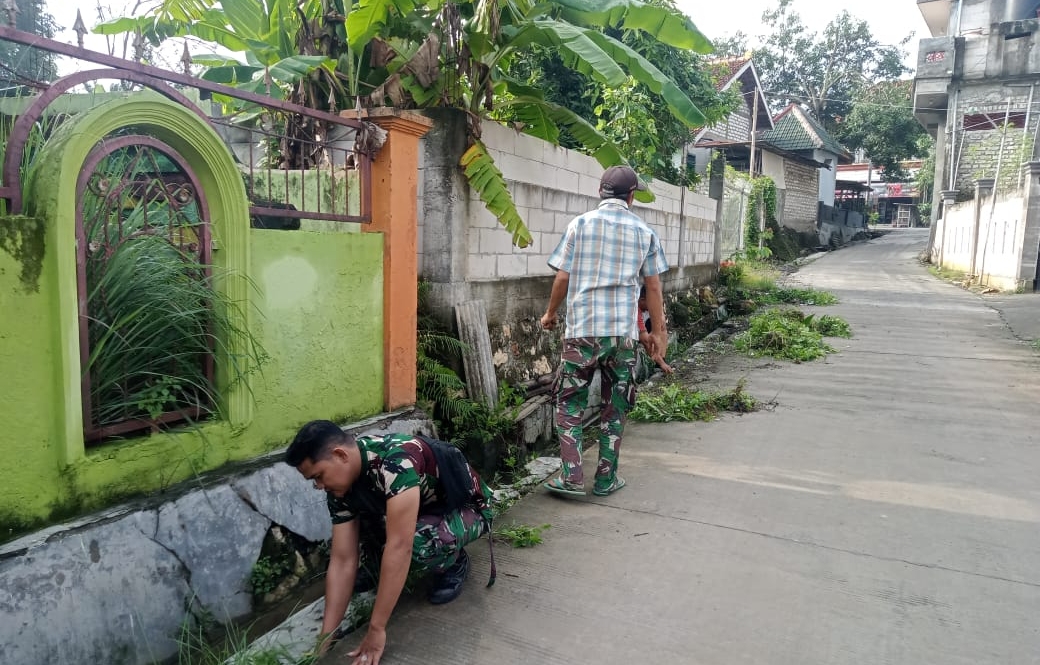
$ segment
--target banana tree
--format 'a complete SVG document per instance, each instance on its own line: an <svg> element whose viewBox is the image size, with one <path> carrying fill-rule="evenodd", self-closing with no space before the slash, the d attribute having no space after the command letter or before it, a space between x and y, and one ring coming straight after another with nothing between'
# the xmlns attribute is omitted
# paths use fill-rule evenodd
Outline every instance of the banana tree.
<svg viewBox="0 0 1040 665"><path fill-rule="evenodd" d="M209 66L204 77L274 94L307 84L315 72L326 82L327 98L303 94L297 101L320 107L329 104L391 105L404 108L455 107L469 116L470 146L459 161L468 181L521 248L532 238L518 213L502 175L480 139L480 120L498 109L508 109L520 130L556 144L563 128L605 167L627 162L621 149L583 118L567 108L547 101L540 91L508 77L509 62L516 54L538 46L556 50L570 67L610 87L624 86L632 78L662 98L672 115L691 128L703 125L706 116L670 78L632 48L605 33L604 29L634 30L670 46L706 54L712 45L688 18L673 9L635 0L465 0L262 0L166 0L148 19L122 19L102 26L102 31L141 30L147 35L189 34L245 55L245 62L220 56L203 56L197 60Z"/></svg>
<svg viewBox="0 0 1040 665"><path fill-rule="evenodd" d="M603 32L604 27L638 31L669 45L702 53L711 51L711 44L687 17L667 8L632 0L556 0L542 4L527 0L485 0L441 6L422 42L383 36L395 15L406 17L418 4L411 0L362 0L347 21L347 38L352 49L360 49L367 43L376 44L386 63L387 78L369 97L374 105L417 106L443 105L459 108L468 113L471 144L460 160L467 180L521 248L530 243L530 234L517 212L504 180L480 138L480 119L496 108L509 108L521 131L557 144L563 127L605 167L627 162L621 150L591 124L567 108L548 102L540 91L511 79L507 74L510 58L517 52L537 46L553 49L562 56L566 65L610 87L624 86L631 76L665 101L670 112L689 127L704 125L705 115L671 79L633 49Z"/></svg>
<svg viewBox="0 0 1040 665"><path fill-rule="evenodd" d="M338 71L339 61L328 53L323 24L326 19L325 3L320 0L167 0L145 16L119 18L96 26L94 31L103 34L138 33L156 45L168 38L190 36L219 48L223 52L194 55L193 62L205 66L201 78L315 108L333 109L344 96L344 88ZM301 144L312 140L317 128L299 125L300 119L290 119L280 152L281 166L288 168L305 168L311 165ZM216 99L239 113L238 122L250 122L259 113L230 98L217 95Z"/></svg>

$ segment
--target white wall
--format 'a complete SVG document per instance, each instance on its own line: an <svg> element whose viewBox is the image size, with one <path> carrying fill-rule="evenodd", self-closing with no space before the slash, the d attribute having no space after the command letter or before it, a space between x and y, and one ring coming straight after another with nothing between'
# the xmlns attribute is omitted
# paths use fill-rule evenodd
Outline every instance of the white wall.
<svg viewBox="0 0 1040 665"><path fill-rule="evenodd" d="M992 196L983 199L980 215L978 242L975 254L975 268L980 283L1006 290L1013 290L1020 286L1020 270L1026 226L1024 222L1024 202L1022 197L998 197L995 206L991 207L993 200ZM951 206L945 210L936 232L939 259L943 267L968 273L972 266L972 246L974 239L974 202L968 201Z"/></svg>
<svg viewBox="0 0 1040 665"><path fill-rule="evenodd" d="M821 150L815 150L813 158L820 163L829 163L830 168L819 168L819 189L818 200L826 205L833 206L834 202L837 174L838 156L830 152Z"/></svg>

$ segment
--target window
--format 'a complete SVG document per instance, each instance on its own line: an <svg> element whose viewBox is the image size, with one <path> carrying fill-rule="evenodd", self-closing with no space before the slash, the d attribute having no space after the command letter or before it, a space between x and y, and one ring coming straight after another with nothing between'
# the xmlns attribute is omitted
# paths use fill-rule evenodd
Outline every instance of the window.
<svg viewBox="0 0 1040 665"><path fill-rule="evenodd" d="M221 297L211 285L209 225L204 197L194 175L175 151L150 136L109 137L91 152L80 175L77 228L81 362L85 440L89 443L112 437L207 417L216 404L213 357L219 333L226 327L216 309Z"/></svg>
<svg viewBox="0 0 1040 665"><path fill-rule="evenodd" d="M1009 115L1004 112L965 114L963 117L963 131L978 131L1000 129L1003 127L1006 116L1008 126L1014 128L1025 128L1026 116L1025 112L1017 111L1012 111Z"/></svg>

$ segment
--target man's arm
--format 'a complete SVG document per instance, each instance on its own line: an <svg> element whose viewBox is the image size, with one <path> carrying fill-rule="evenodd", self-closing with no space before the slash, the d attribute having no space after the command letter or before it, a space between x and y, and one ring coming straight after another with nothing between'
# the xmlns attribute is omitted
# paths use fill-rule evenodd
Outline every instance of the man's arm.
<svg viewBox="0 0 1040 665"><path fill-rule="evenodd" d="M402 591L410 568L414 538L420 504L420 491L418 487L411 487L387 500L386 529L387 539L383 552L376 598L367 632L359 647L347 655L356 657L354 663L361 665L378 665L386 645L386 626Z"/></svg>
<svg viewBox="0 0 1040 665"><path fill-rule="evenodd" d="M558 309L565 299L568 290L569 280L569 273L559 269L556 273L551 292L550 299L546 312L541 318L541 324L544 329L551 330L556 326Z"/></svg>
<svg viewBox="0 0 1040 665"><path fill-rule="evenodd" d="M647 307L650 314L652 332L650 333L654 341L654 360L662 362L667 350L668 341L664 313L663 292L659 275L644 277L644 283L646 287L646 293Z"/></svg>
<svg viewBox="0 0 1040 665"><path fill-rule="evenodd" d="M332 642L331 637L342 621L350 601L358 568L359 548L359 530L358 519L347 522L333 525L330 561L327 570L325 586L325 606L319 646L319 653L326 651Z"/></svg>

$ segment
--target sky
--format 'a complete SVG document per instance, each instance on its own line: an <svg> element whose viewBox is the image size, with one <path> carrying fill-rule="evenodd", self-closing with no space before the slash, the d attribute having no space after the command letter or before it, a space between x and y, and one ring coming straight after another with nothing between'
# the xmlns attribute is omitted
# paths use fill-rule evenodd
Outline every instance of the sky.
<svg viewBox="0 0 1040 665"><path fill-rule="evenodd" d="M821 0L794 0L794 10L801 14L803 22L812 30L821 31L826 24L843 10L848 10L853 16L867 21L874 35L884 44L896 44L913 31L916 35L908 46L907 65L912 67L916 62L917 40L929 34L914 0L872 0L868 2L849 0L827 0L825 5ZM766 31L759 20L765 8L775 5L775 0L731 0L724 2L705 0L676 0L677 7L688 15L706 36L713 39L728 36L739 30L753 38ZM78 7L89 29L96 22L98 0L48 0L49 9L61 26L66 28L58 37L60 41L75 43L76 34L70 30ZM105 6L111 6L119 16L137 0L99 0ZM97 35L87 35L86 47L106 51L105 39ZM819 6L827 6L825 11L815 11ZM724 6L727 11L718 11L719 6Z"/></svg>

